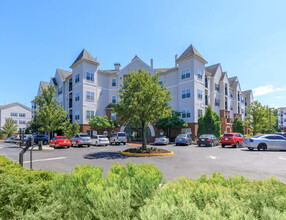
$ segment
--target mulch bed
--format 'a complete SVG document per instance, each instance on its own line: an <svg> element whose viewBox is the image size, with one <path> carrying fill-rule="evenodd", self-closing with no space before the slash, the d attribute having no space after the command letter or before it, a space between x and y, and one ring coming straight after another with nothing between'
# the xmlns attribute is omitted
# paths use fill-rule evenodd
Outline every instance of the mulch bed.
<svg viewBox="0 0 286 220"><path fill-rule="evenodd" d="M148 154L157 153L171 153L171 151L155 147L152 147L144 149L140 147L136 148L131 148L124 150L124 152L133 153L140 153L144 154L144 153Z"/></svg>

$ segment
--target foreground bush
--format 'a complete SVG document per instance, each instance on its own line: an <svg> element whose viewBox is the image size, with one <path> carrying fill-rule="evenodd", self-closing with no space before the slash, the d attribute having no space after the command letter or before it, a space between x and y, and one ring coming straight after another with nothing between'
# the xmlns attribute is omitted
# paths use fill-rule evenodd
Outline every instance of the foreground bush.
<svg viewBox="0 0 286 220"><path fill-rule="evenodd" d="M88 165L78 166L70 174L65 174L43 171L26 170L0 155L0 219L147 219L230 219L286 219L286 185L274 179L262 181L250 181L242 177L225 178L220 174L214 173L209 179L204 175L195 180L182 177L172 183L170 182L160 187L164 181L162 172L153 165L147 164L135 165L131 163L124 165L114 164L106 176L102 175L103 168Z"/></svg>

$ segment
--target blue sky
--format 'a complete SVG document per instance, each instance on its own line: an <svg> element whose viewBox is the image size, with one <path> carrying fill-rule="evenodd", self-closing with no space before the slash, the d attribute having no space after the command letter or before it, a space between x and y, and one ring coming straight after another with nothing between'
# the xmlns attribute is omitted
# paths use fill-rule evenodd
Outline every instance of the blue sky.
<svg viewBox="0 0 286 220"><path fill-rule="evenodd" d="M1 23L0 36L0 105L11 103L16 101L30 106L30 102L36 94L40 80L49 81L58 67L67 70L84 47L94 56L99 58L100 69L112 69L114 62L120 62L122 67L128 64L136 54L148 64L153 57L155 68L166 67L173 67L175 54L179 55L192 43L210 64L221 63L223 71L227 71L229 77L238 76L243 90L254 89L255 99L272 107L286 106L286 81L284 64L286 59L286 1L211 1L157 1L153 0L135 1L83 1L14 1L2 1L0 8L0 19Z"/></svg>

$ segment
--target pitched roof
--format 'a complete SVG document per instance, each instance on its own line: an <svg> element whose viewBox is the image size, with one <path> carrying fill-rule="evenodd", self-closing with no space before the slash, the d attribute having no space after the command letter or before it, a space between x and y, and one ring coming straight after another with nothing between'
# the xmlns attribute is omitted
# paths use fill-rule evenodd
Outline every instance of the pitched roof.
<svg viewBox="0 0 286 220"><path fill-rule="evenodd" d="M98 65L99 64L98 61L97 57L96 59L92 56L90 54L86 49L83 49L82 51L70 67L71 68L73 68L76 64L82 60L89 61L94 63Z"/></svg>
<svg viewBox="0 0 286 220"><path fill-rule="evenodd" d="M224 78L226 74L226 72L223 72L220 78L220 80L221 82Z"/></svg>
<svg viewBox="0 0 286 220"><path fill-rule="evenodd" d="M217 64L216 64L206 67L205 70L210 73L211 73L212 77L213 76L216 74L218 67L219 69L220 63L219 63Z"/></svg>
<svg viewBox="0 0 286 220"><path fill-rule="evenodd" d="M230 87L235 89L238 83L238 79L236 76L234 77L229 78L229 81Z"/></svg>
<svg viewBox="0 0 286 220"><path fill-rule="evenodd" d="M177 62L181 60L183 60L187 58L192 57L194 56L199 58L203 60L203 62L207 63L207 62L200 53L196 50L192 44L181 54L181 55L177 60Z"/></svg>
<svg viewBox="0 0 286 220"><path fill-rule="evenodd" d="M245 90L247 91L242 91L242 93L243 95L248 97L252 94L252 90Z"/></svg>
<svg viewBox="0 0 286 220"><path fill-rule="evenodd" d="M178 67L174 67L172 68L157 68L155 69L157 73L164 74L170 72L177 71L178 69Z"/></svg>
<svg viewBox="0 0 286 220"><path fill-rule="evenodd" d="M139 58L136 54L133 59L131 61L135 60L135 59Z"/></svg>
<svg viewBox="0 0 286 220"><path fill-rule="evenodd" d="M4 109L15 106L19 105L20 106L29 110L30 112L31 110L31 108L27 107L27 106L17 102L15 102L13 103L1 106L0 105L0 109Z"/></svg>
<svg viewBox="0 0 286 220"><path fill-rule="evenodd" d="M40 87L43 87L44 89L48 89L48 87L50 83L49 82L41 81L40 82Z"/></svg>
<svg viewBox="0 0 286 220"><path fill-rule="evenodd" d="M116 74L120 71L116 70L98 70L98 72L99 74L112 75Z"/></svg>
<svg viewBox="0 0 286 220"><path fill-rule="evenodd" d="M72 73L68 71L60 69L56 69L58 72L63 81L68 77L71 75L72 75Z"/></svg>

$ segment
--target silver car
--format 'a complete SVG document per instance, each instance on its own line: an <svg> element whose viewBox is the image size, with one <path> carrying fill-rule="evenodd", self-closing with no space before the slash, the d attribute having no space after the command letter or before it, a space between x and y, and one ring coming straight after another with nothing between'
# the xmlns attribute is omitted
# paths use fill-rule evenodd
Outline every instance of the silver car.
<svg viewBox="0 0 286 220"><path fill-rule="evenodd" d="M250 150L255 150L253 149L262 150L286 150L286 138L281 135L275 134L266 134L264 135L257 135L251 138L245 139L242 144L242 145L246 147Z"/></svg>
<svg viewBox="0 0 286 220"><path fill-rule="evenodd" d="M162 136L155 139L155 145L163 144L164 145L168 145L169 143L169 138L166 137L166 136Z"/></svg>
<svg viewBox="0 0 286 220"><path fill-rule="evenodd" d="M73 137L71 139L71 146L75 146L77 147L85 145L89 147L90 147L91 143L91 141L90 137L86 134L78 133L80 134L77 134Z"/></svg>
<svg viewBox="0 0 286 220"><path fill-rule="evenodd" d="M105 146L103 145L107 146L109 144L109 140L106 136L102 135L98 135L91 137L91 145L99 146L100 145Z"/></svg>
<svg viewBox="0 0 286 220"><path fill-rule="evenodd" d="M176 146L181 145L190 145L192 143L192 139L190 134L181 134L176 137L175 142Z"/></svg>
<svg viewBox="0 0 286 220"><path fill-rule="evenodd" d="M110 144L112 144L119 145L117 144L123 143L124 146L127 142L127 134L124 132L117 132L119 133L115 133L111 135L110 140Z"/></svg>

